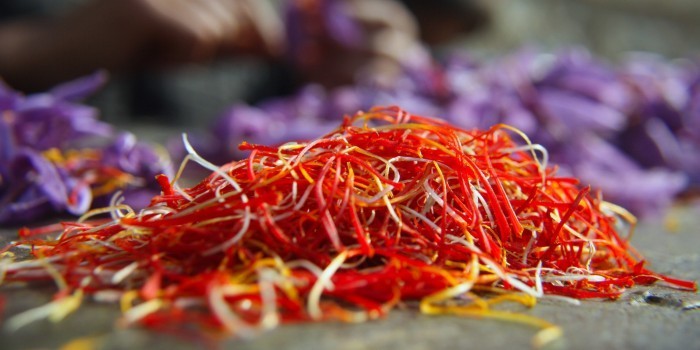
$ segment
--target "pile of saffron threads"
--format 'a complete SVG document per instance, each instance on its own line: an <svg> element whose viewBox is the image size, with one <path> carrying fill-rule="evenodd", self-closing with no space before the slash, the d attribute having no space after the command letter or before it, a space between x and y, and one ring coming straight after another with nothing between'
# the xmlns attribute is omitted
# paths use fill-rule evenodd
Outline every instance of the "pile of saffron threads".
<svg viewBox="0 0 700 350"><path fill-rule="evenodd" d="M459 129L437 119L412 115L396 107L377 108L345 118L341 126L323 137L307 143L289 143L276 147L243 143L240 148L251 152L247 158L218 168L197 155L184 137L190 158L214 173L192 188L180 188L176 178L157 177L163 189L148 208L135 212L116 197L110 207L90 212L81 219L52 228L20 230L20 239L4 249L0 272L6 281L54 280L59 289L52 303L17 315L6 322L14 329L40 318L59 320L78 307L84 297L120 303L124 321L161 329L173 324L196 324L207 330L221 331L244 337L286 322L333 320L357 322L380 317L399 304L416 302L423 313L467 315L510 320L542 327L533 340L540 345L560 336L560 328L521 312L509 312L493 306L507 301L532 306L539 297L552 296L567 300L619 297L630 286L662 281L681 289L696 290L695 282L675 279L646 270L641 256L627 243L636 219L624 210L593 195L573 178L556 176L554 167L547 167L547 151L510 126L497 125L485 131ZM35 258L14 262L11 252L25 247Z"/></svg>

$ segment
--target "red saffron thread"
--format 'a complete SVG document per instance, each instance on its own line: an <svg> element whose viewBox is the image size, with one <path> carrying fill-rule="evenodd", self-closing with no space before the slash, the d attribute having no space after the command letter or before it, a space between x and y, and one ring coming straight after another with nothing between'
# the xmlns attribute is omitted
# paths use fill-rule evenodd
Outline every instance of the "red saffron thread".
<svg viewBox="0 0 700 350"><path fill-rule="evenodd" d="M577 298L617 298L629 287L661 280L680 289L697 290L696 283L657 274L644 268L643 261L615 228L626 225L633 229L634 217L592 195L574 179L559 177L536 158L534 145L515 142L510 135L511 127L498 125L486 131L458 129L439 120L410 114L396 107L378 108L346 119L338 129L313 142L284 144L280 148L243 143L240 148L251 151L249 158L225 165L197 185L182 190L162 174L156 178L164 191L153 199L150 207L138 213L120 207L108 208L113 220L93 220L90 215L76 223L65 223L57 239L40 239L47 229L21 230L18 245L31 245L36 260L6 263L3 272L7 281L56 280L65 299L85 294L97 297L112 294L121 301L126 321L162 329L165 322L195 322L206 328L219 329L244 336L258 328L269 329L281 322L335 319L353 321L380 317L401 301L418 300L423 312L486 316L544 326L539 343L556 338L557 328L543 321L490 309L490 305L509 299L531 306L535 298L548 294ZM507 293L510 297L479 298L480 291ZM473 304L447 302L461 295L471 296Z"/></svg>

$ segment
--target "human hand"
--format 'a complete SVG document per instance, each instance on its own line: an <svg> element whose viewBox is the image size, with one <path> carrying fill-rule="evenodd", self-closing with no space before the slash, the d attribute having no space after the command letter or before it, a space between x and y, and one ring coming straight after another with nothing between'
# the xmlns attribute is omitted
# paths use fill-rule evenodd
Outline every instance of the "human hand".
<svg viewBox="0 0 700 350"><path fill-rule="evenodd" d="M332 86L351 82L359 75L370 76L379 83L390 81L400 72L401 67L424 58L424 51L418 40L418 29L412 14L398 2L391 0L291 0L289 6L287 16L288 50L291 60L304 80L317 82L323 85Z"/></svg>
<svg viewBox="0 0 700 350"><path fill-rule="evenodd" d="M123 71L193 62L205 62L224 55L249 54L271 57L279 56L283 50L282 29L281 20L267 0L94 0L64 16L46 21L38 20L28 20L0 28L0 43L0 75L12 85L22 89L44 89L60 82L101 69L112 71Z"/></svg>
<svg viewBox="0 0 700 350"><path fill-rule="evenodd" d="M243 54L253 54L268 57L278 56L282 52L283 44L281 20L268 0L129 0L139 16L137 23L146 39L141 48L148 56L141 59L155 63L178 63L191 61L198 62L224 55Z"/></svg>

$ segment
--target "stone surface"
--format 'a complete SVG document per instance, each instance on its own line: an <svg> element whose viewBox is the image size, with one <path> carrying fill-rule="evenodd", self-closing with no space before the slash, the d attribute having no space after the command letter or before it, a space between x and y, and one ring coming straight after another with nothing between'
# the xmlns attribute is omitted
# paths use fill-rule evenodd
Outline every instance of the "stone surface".
<svg viewBox="0 0 700 350"><path fill-rule="evenodd" d="M561 326L564 331L563 339L548 345L548 349L700 349L700 311L697 307L700 297L697 293L679 291L659 285L632 289L618 301L584 301L579 307L553 299L543 299L532 310L513 306L512 310L539 317ZM415 306L407 305L384 319L361 324L326 323L287 325L250 339L230 339L217 342L222 348L249 349L289 349L293 350L326 349L455 349L459 348L494 349L528 348L536 329L526 326L501 321L447 316L429 316L420 314ZM175 335L157 334L136 328L125 328L119 325L118 306L86 302L84 306L61 322L39 321L13 332L3 326L0 332L0 349L55 349L65 345L76 345L75 338L86 337L97 340L84 350L94 347L101 349L186 349L207 346L204 341ZM653 220L640 224L631 242L649 259L654 270L681 278L700 280L700 233L697 228L700 222L697 209L676 208L663 220ZM50 301L53 286L11 287L0 287L0 294L8 300L2 319ZM0 229L0 240L2 245L17 234L14 230Z"/></svg>

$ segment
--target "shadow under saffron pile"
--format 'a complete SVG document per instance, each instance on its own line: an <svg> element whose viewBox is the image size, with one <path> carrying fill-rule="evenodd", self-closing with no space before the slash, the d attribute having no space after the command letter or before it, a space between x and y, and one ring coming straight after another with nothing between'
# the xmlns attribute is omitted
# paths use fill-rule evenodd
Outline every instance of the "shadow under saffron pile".
<svg viewBox="0 0 700 350"><path fill-rule="evenodd" d="M643 258L629 246L628 239L636 220L623 209L607 202L572 178L556 176L556 168L547 166L547 151L510 126L498 125L486 131L466 131L431 118L412 115L398 108L379 108L347 118L337 130L309 143L290 143L277 147L243 144L239 147L250 152L249 158L217 168L190 150L190 158L214 172L192 188L179 188L176 179L159 176L162 194L153 198L151 206L137 213L115 199L110 207L89 213L79 221L64 223L53 235L45 229L20 231L20 240L5 248L0 273L6 281L54 280L59 288L55 302L18 315L7 322L15 328L39 318L59 319L78 307L84 295L121 303L125 321L160 328L165 324L194 322L208 329L221 330L243 336L287 322L318 320L363 321L381 316L401 302L418 301L423 313L472 315L508 319L544 327L536 340L540 344L558 336L559 329L544 321L491 307L506 300L533 306L537 297L550 295L574 298L615 298L635 284L649 284L660 280L679 288L696 290L695 283L667 277L645 269ZM29 248L35 259L14 262L9 248Z"/></svg>

